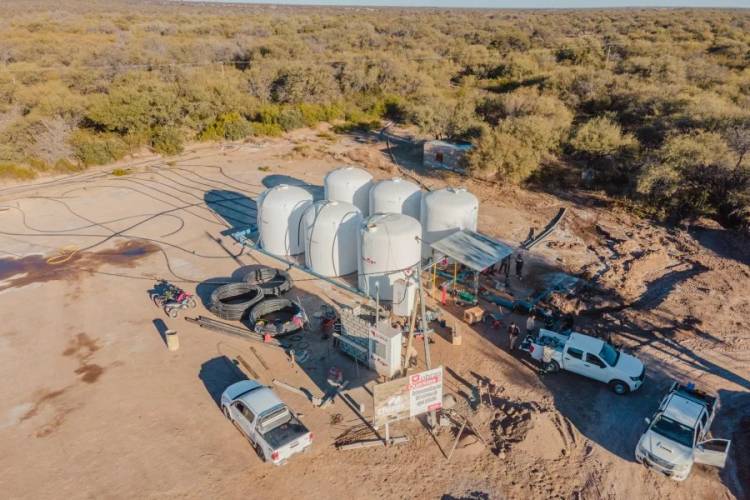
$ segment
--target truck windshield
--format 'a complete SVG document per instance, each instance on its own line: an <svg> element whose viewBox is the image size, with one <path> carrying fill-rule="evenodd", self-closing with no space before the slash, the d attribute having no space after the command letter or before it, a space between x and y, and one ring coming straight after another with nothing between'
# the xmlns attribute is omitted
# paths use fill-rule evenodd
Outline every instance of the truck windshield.
<svg viewBox="0 0 750 500"><path fill-rule="evenodd" d="M689 447L693 447L693 429L685 425L664 416L661 416L656 419L651 428L651 430L665 437L682 445Z"/></svg>
<svg viewBox="0 0 750 500"><path fill-rule="evenodd" d="M604 343L599 355L608 365L613 367L616 366L618 360L620 355L619 351L618 351L613 347L610 344Z"/></svg>

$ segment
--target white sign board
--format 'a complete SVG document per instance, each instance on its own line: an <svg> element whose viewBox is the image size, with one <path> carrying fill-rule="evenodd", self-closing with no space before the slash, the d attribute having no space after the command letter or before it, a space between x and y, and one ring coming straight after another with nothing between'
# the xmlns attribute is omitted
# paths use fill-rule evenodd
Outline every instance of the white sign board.
<svg viewBox="0 0 750 500"><path fill-rule="evenodd" d="M374 386L374 427L380 427L390 422L437 410L442 407L443 385L443 366Z"/></svg>

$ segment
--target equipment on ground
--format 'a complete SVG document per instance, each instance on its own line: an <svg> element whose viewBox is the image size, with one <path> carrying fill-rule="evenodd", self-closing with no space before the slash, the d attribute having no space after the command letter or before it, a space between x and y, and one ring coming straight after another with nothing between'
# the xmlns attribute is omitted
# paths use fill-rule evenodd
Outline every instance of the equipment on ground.
<svg viewBox="0 0 750 500"><path fill-rule="evenodd" d="M210 298L209 310L221 319L232 320L239 320L245 315L247 311L258 303L264 298L264 291L259 287L249 283L239 282L237 283L231 283L220 286L213 291Z"/></svg>
<svg viewBox="0 0 750 500"><path fill-rule="evenodd" d="M248 273L244 278L244 282L253 285L258 286L263 292L263 297L280 296L289 291L293 285L292 279L288 272L270 267L263 266L255 269Z"/></svg>
<svg viewBox="0 0 750 500"><path fill-rule="evenodd" d="M171 283L165 280L159 280L155 285L150 292L150 296L153 302L159 307L163 308L166 314L173 318L177 318L180 309L196 308L197 304L193 295Z"/></svg>
<svg viewBox="0 0 750 500"><path fill-rule="evenodd" d="M275 298L264 300L255 305L248 314L248 320L253 326L254 332L264 335L276 336L288 334L300 330L305 326L306 320L304 312L300 305L288 299L282 298Z"/></svg>

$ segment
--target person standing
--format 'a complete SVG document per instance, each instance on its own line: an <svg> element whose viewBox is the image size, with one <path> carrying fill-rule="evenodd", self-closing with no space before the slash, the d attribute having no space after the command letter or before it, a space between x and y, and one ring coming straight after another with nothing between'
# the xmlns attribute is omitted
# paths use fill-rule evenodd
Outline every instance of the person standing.
<svg viewBox="0 0 750 500"><path fill-rule="evenodd" d="M534 316L532 312L529 312L529 314L526 321L526 332L527 334L531 334L533 332L535 324Z"/></svg>
<svg viewBox="0 0 750 500"><path fill-rule="evenodd" d="M520 330L514 321L512 322L508 328L509 339L509 343L510 351L515 351L516 344L520 335Z"/></svg>
<svg viewBox="0 0 750 500"><path fill-rule="evenodd" d="M524 264L524 260L522 254L519 252L516 257L516 275L519 280L523 279L522 278L522 271Z"/></svg>

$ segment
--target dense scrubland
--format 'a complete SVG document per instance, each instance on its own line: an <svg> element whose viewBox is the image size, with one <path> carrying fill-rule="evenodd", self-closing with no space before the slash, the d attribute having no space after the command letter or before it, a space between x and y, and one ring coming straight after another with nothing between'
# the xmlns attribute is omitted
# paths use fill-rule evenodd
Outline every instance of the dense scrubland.
<svg viewBox="0 0 750 500"><path fill-rule="evenodd" d="M187 141L239 140L251 136L277 136L293 129L330 121L338 132L378 127L385 119L415 127L423 137L469 140L475 144L467 163L473 175L506 183L584 187L604 190L659 217L713 216L726 224L748 227L750 220L750 10L514 11L276 7L109 1L5 0L0 7L0 174L28 179L44 171L69 171L111 162L146 147L166 155L179 153Z"/></svg>

